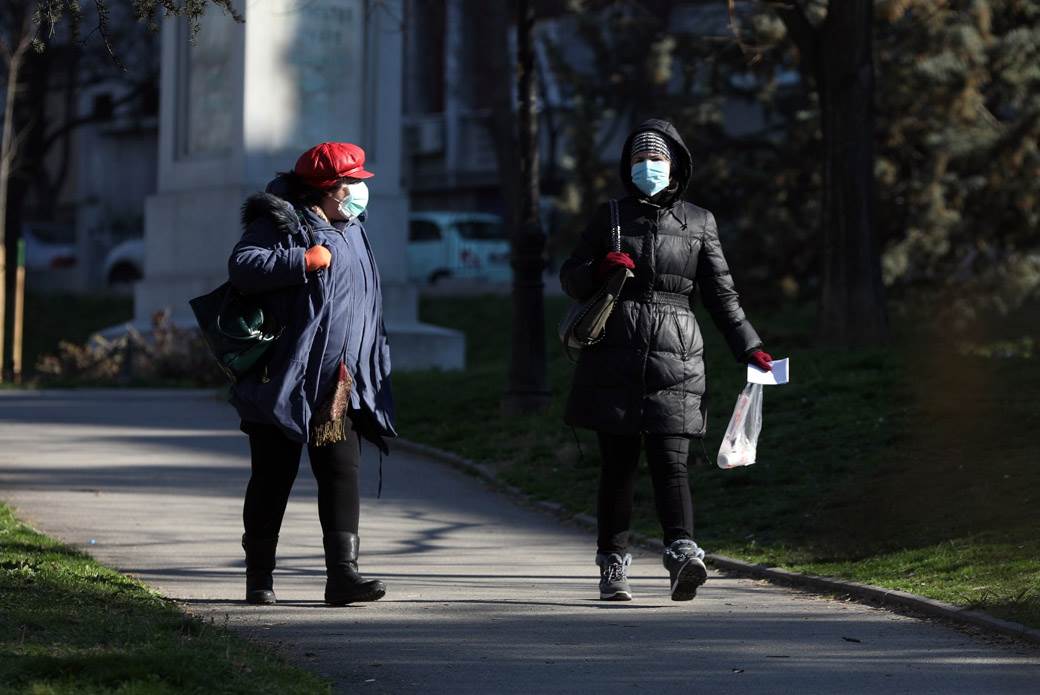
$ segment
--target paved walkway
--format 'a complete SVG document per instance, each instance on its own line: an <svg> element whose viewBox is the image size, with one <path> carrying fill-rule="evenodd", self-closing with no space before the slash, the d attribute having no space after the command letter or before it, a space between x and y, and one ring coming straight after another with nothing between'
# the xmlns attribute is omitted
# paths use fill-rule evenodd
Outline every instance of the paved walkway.
<svg viewBox="0 0 1040 695"><path fill-rule="evenodd" d="M1037 693L1040 682L1040 655L1033 649L983 641L940 626L864 606L806 595L754 581L713 576L694 603L669 602L659 557L639 553L633 566L635 602L618 604L597 602L593 538L491 493L477 481L428 460L398 452L386 461L383 499L374 499L375 461L366 461L362 535L362 571L387 580L390 592L382 602L333 610L322 605L323 563L313 481L305 463L286 516L276 577L277 607L249 607L240 602L244 583L239 549L241 497L247 477L247 446L229 407L210 394L181 392L101 391L23 393L0 390L0 498L14 505L23 519L158 588L194 612L225 619L241 632L280 644L291 659L334 680L337 693L582 693L586 692L721 693Z"/></svg>

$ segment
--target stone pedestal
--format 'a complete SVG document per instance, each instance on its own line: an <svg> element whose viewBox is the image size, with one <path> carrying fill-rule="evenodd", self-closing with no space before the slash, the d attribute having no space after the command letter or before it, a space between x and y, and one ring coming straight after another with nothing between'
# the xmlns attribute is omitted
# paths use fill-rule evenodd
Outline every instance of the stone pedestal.
<svg viewBox="0 0 1040 695"><path fill-rule="evenodd" d="M386 317L395 369L445 368L458 370L464 366L464 337L458 332L418 323L416 290L406 282L406 250L409 203L401 182L402 0L254 0L238 3L246 21L240 25L211 7L193 46L186 23L171 20L163 27L158 192L147 201L145 231L146 257L145 276L135 291L135 323L145 325L156 311L169 307L177 324L193 324L188 300L224 282L228 253L241 234L240 205L246 196L263 188L276 172L290 170L301 152L322 141L350 141L366 148L366 167L377 175L368 182L371 190L367 227L383 279Z"/></svg>

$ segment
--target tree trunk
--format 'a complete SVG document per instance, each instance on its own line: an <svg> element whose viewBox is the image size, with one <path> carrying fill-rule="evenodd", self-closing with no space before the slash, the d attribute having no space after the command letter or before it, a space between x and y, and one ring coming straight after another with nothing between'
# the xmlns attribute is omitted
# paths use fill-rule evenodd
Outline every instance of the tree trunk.
<svg viewBox="0 0 1040 695"><path fill-rule="evenodd" d="M515 84L514 61L508 50L512 15L511 7L515 0L494 0L487 2L465 6L468 11L476 12L477 33L475 46L483 68L472 73L474 93L485 96L490 105L491 115L486 127L494 144L499 186L501 190L507 227L512 231L521 219L521 175L518 154L516 117L513 106Z"/></svg>
<svg viewBox="0 0 1040 695"><path fill-rule="evenodd" d="M832 0L825 23L818 31L815 72L819 95L824 153L822 217L822 280L819 320L820 334L826 342L848 346L875 345L886 340L888 327L874 214L874 71L872 51L873 0Z"/></svg>
<svg viewBox="0 0 1040 695"><path fill-rule="evenodd" d="M0 382L3 381L6 364L5 347L6 343L7 299L7 234L6 221L8 202L8 186L17 146L15 135L15 109L20 72L26 52L30 44L29 29L31 25L27 16L22 23L22 33L17 37L19 43L13 46L5 44L0 49L6 61L7 75L2 131L0 138Z"/></svg>
<svg viewBox="0 0 1040 695"><path fill-rule="evenodd" d="M28 215L30 219L39 219L39 210L29 209L28 199L34 200L37 206L51 204L57 197L57 191L52 198L41 194L41 185L45 185L46 173L44 166L46 151L41 147L48 114L47 104L50 82L50 66L53 56L46 51L40 55L28 50L21 60L18 70L19 91L16 95L11 120L11 131L18 141L12 152L6 175L4 217L5 259L17 259L23 225ZM9 272L5 289L9 293L16 288L15 272ZM11 373L15 372L13 345L7 364ZM12 326L12 334L18 330L16 326Z"/></svg>
<svg viewBox="0 0 1040 695"><path fill-rule="evenodd" d="M537 84L533 47L534 9L528 0L517 0L517 29L519 109L518 138L520 162L519 211L512 235L513 301L511 358L508 389L503 402L504 411L515 414L540 412L548 406L551 396L547 384L547 364L545 334L543 274L545 267L545 237L539 221L539 178Z"/></svg>

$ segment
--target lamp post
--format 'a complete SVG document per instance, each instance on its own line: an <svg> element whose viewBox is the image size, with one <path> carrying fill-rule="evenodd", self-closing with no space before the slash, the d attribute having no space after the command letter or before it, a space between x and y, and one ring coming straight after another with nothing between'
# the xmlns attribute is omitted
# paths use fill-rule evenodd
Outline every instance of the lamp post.
<svg viewBox="0 0 1040 695"><path fill-rule="evenodd" d="M512 345L508 388L503 401L503 410L510 414L528 414L544 411L551 399L547 381L547 363L545 337L543 272L546 266L545 251L545 235L539 220L539 170L537 81L532 43L535 13L531 0L517 0L517 34L518 142L520 169L519 205L512 237L511 265L513 269L512 314Z"/></svg>

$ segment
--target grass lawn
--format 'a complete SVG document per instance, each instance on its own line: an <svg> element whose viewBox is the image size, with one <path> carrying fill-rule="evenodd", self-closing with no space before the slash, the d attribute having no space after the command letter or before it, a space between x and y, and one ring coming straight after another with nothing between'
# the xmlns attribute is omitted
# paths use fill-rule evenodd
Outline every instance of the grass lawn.
<svg viewBox="0 0 1040 695"><path fill-rule="evenodd" d="M87 556L66 547L18 522L7 507L0 503L0 693L64 694L271 693L329 693L330 686L315 676L289 665L267 648L234 636L222 625L188 617L172 604L131 578L98 565Z"/></svg>
<svg viewBox="0 0 1040 695"><path fill-rule="evenodd" d="M767 390L757 465L723 472L714 465L714 457L744 377L708 318L703 318L710 393L709 430L705 443L711 464L690 467L699 542L710 551L789 568L907 590L1040 627L1040 470L1035 432L1040 428L1040 359L959 357L948 336L906 323L890 349L853 351L816 348L810 339L811 311L788 309L750 315L773 356L792 356L792 384ZM462 373L432 372L394 375L401 434L495 466L502 477L539 498L559 501L575 512L593 513L599 462L593 434L579 432L580 447L560 419L572 369L555 341L555 321L566 305L563 299L548 300L547 323L553 403L547 415L504 418L499 410L508 364L510 307L508 296L423 300L422 320L463 330L468 338L468 369ZM648 477L644 474L637 489L636 529L648 534L658 534Z"/></svg>
<svg viewBox="0 0 1040 695"><path fill-rule="evenodd" d="M98 294L48 293L27 293L25 312L26 319L23 364L26 375L32 374L39 358L45 354L56 354L60 341L82 344L97 330L130 320L133 315L133 301L131 296Z"/></svg>
<svg viewBox="0 0 1040 695"><path fill-rule="evenodd" d="M111 294L49 293L30 293L26 295L23 352L23 386L16 387L9 381L0 382L0 389L21 388L32 388L38 385L36 381L38 374L35 368L40 358L46 355L57 355L61 341L80 345L84 344L91 335L100 329L128 321L133 317L133 301L131 296ZM11 360L10 325L6 338L5 359Z"/></svg>

